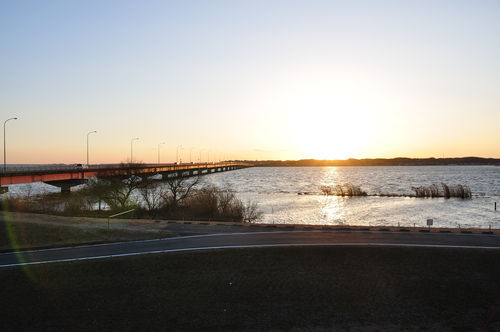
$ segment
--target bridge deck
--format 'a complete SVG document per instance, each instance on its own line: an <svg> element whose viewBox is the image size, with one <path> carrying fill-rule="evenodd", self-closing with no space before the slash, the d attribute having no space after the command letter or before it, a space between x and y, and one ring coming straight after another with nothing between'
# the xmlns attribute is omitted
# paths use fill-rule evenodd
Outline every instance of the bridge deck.
<svg viewBox="0 0 500 332"><path fill-rule="evenodd" d="M65 165L58 167L53 166L45 168L42 167L33 169L15 169L9 170L5 173L0 174L0 186L37 182L67 181L76 180L83 180L94 177L120 176L133 175L147 175L177 172L199 171L208 170L216 169L227 170L237 169L252 166L246 163L228 162L222 162L220 163L197 163L175 164L124 164L98 165L86 167L69 166Z"/></svg>

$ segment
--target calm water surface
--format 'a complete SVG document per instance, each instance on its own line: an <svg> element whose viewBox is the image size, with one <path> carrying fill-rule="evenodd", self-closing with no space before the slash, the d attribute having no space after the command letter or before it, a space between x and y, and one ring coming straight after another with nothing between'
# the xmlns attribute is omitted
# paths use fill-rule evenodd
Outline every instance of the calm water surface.
<svg viewBox="0 0 500 332"><path fill-rule="evenodd" d="M433 218L436 227L489 227L500 228L500 211L494 212L494 201L500 203L500 167L490 166L406 166L404 167L301 167L251 168L206 176L205 181L220 186L229 186L236 191L243 201L256 201L264 214L262 223L293 224L364 225L378 225L425 226L427 218ZM474 198L467 200L452 198L369 197L338 197L321 195L320 185L332 185L349 183L359 186L369 194L412 194L411 186L418 186L445 183L449 185L464 184L470 186Z"/></svg>
<svg viewBox="0 0 500 332"><path fill-rule="evenodd" d="M264 213L261 223L289 224L368 225L378 225L425 226L427 218L433 218L435 227L457 227L500 228L500 211L494 211L494 201L500 206L500 167L490 166L408 166L400 167L257 167L203 176L204 183L231 187L244 202L250 201L257 202L260 210ZM470 186L474 198L466 200L455 198L365 197L345 197L325 196L321 194L320 186L350 183L359 186L369 194L413 194L411 187L442 183L450 185L463 184ZM44 184L38 184L10 186L10 194L22 194L29 190L35 193L50 191L56 192L60 189Z"/></svg>

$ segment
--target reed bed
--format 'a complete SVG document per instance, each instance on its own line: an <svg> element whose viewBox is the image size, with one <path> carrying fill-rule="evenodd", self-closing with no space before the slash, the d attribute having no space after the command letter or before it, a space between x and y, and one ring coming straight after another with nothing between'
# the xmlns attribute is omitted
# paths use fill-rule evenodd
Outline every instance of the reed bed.
<svg viewBox="0 0 500 332"><path fill-rule="evenodd" d="M367 193L360 188L360 187L350 183L346 183L342 185L328 186L321 186L320 188L323 194L328 195L347 197L360 196L367 196Z"/></svg>
<svg viewBox="0 0 500 332"><path fill-rule="evenodd" d="M442 182L440 185L433 184L429 186L410 187L415 193L415 197L440 197L449 198L453 197L465 199L471 199L472 195L470 188L466 185L459 184L455 185L448 185Z"/></svg>
<svg viewBox="0 0 500 332"><path fill-rule="evenodd" d="M351 197L360 196L392 197L406 197L429 198L457 198L468 199L472 198L472 193L469 187L463 184L449 185L442 182L438 185L434 184L427 186L410 187L414 194L396 193L376 193L368 194L358 186L351 183L346 183L342 185L334 185L330 186L324 185L319 188L324 195L333 196Z"/></svg>

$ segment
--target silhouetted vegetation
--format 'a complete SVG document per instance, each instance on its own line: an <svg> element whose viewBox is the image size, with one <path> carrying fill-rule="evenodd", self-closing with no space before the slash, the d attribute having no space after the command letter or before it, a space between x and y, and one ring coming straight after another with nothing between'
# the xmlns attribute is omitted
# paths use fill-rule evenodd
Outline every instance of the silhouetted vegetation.
<svg viewBox="0 0 500 332"><path fill-rule="evenodd" d="M262 214L258 209L256 203L249 202L245 204L237 198L234 192L228 188L219 188L212 185L200 186L200 177L190 178L176 178L168 179L164 182L146 182L139 190L146 203L137 210L136 215L142 217L150 217L172 219L213 220L242 221L251 222L260 218Z"/></svg>
<svg viewBox="0 0 500 332"><path fill-rule="evenodd" d="M182 211L185 217L196 219L230 220L251 222L259 219L263 215L257 208L257 204L249 202L245 204L237 198L233 190L227 188L221 189L213 185L201 188L193 191L193 194L188 197L185 201Z"/></svg>
<svg viewBox="0 0 500 332"><path fill-rule="evenodd" d="M358 196L367 196L367 193L364 191L358 186L354 185L350 183L345 183L344 185L326 186L321 186L320 188L323 194L328 195L340 196L344 197L345 196L349 197Z"/></svg>
<svg viewBox="0 0 500 332"><path fill-rule="evenodd" d="M328 186L324 185L320 187L321 192L325 195L340 196L345 197L366 196L389 197L408 197L431 198L437 197L446 198L453 198L451 197L466 199L472 198L472 194L470 188L466 185L459 184L450 186L442 182L440 185L433 184L428 186L410 187L414 194L383 193L368 194L359 187L350 183L346 183L343 185Z"/></svg>
<svg viewBox="0 0 500 332"><path fill-rule="evenodd" d="M6 196L2 198L1 210L76 216L85 216L104 217L131 209L135 209L133 217L140 218L190 219L200 219L243 222L251 222L260 219L262 214L258 209L257 204L252 202L244 203L236 197L235 193L228 188L219 188L215 186L201 186L201 177L185 177L181 175L174 176L161 180L135 175L132 170L126 175L113 175L101 178L93 178L81 189L73 192L69 195L63 195L55 193L21 197L15 196Z"/></svg>
<svg viewBox="0 0 500 332"><path fill-rule="evenodd" d="M200 182L200 176L188 178L181 176L171 178L167 179L164 183L166 184L167 190L166 194L162 195L164 202L165 206L171 211L175 211L182 205L183 201L189 197L192 191Z"/></svg>
<svg viewBox="0 0 500 332"><path fill-rule="evenodd" d="M440 197L449 198L453 197L465 199L469 199L473 196L470 189L467 185L457 184L459 185L449 186L445 183L441 183L441 187L435 184L428 186L410 187L415 193L415 197Z"/></svg>
<svg viewBox="0 0 500 332"><path fill-rule="evenodd" d="M292 160L269 160L247 161L255 166L266 167L294 167L317 166L423 166L446 165L500 165L500 159L492 158L467 157L463 158L400 158L386 159L382 158L370 159L354 159L352 158L344 160L318 160L314 159Z"/></svg>

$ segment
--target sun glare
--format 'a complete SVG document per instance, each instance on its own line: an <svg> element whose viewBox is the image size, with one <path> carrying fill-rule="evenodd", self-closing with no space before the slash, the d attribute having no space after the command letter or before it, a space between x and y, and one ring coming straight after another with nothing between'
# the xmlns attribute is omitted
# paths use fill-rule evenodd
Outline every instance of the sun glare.
<svg viewBox="0 0 500 332"><path fill-rule="evenodd" d="M345 159L357 156L367 148L374 127L373 110L374 106L363 103L360 99L343 95L311 98L302 100L295 105L291 125L292 133L298 152L306 158L325 159Z"/></svg>

